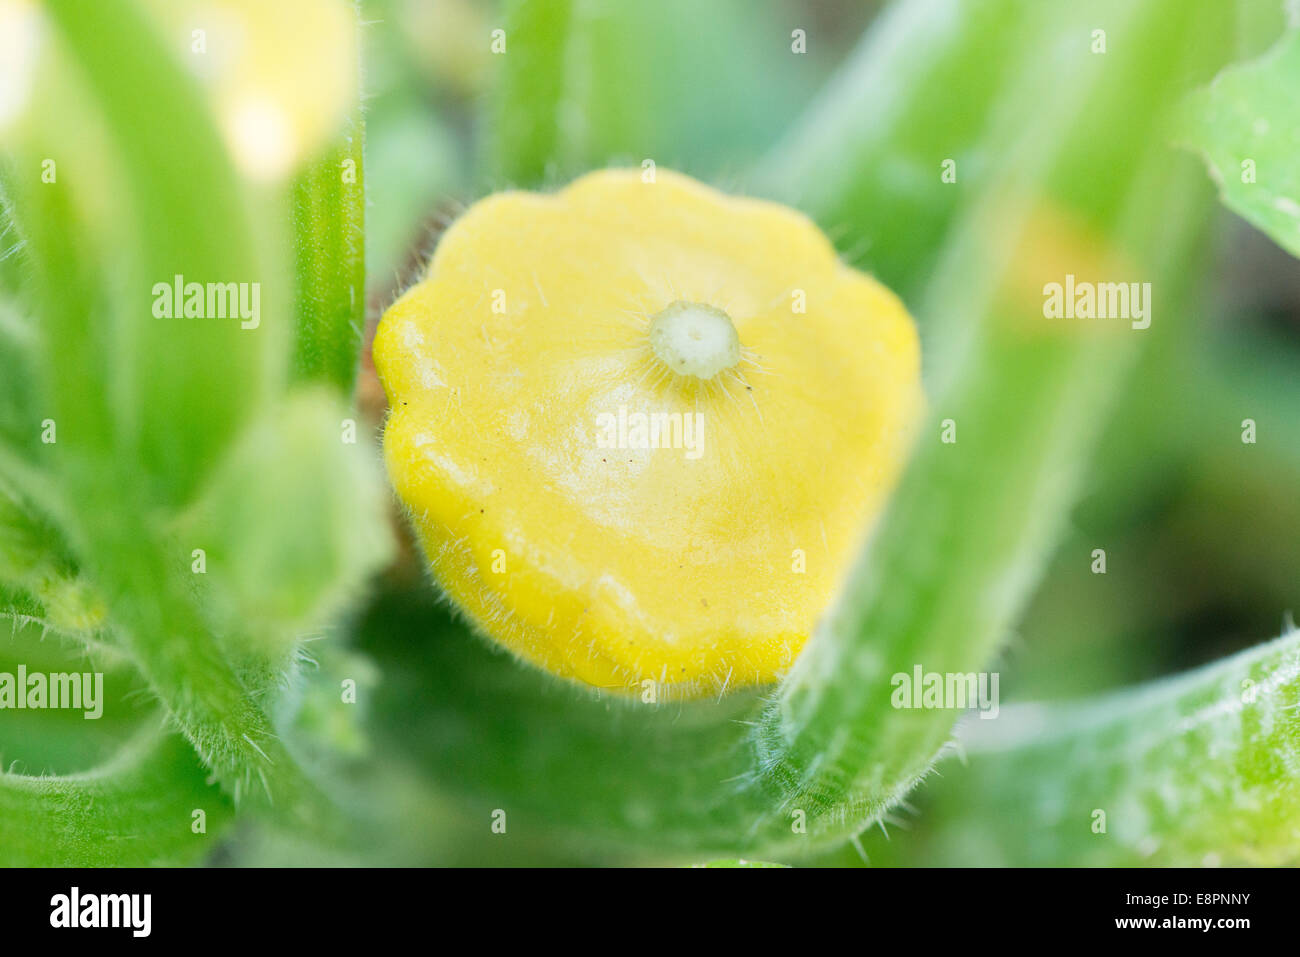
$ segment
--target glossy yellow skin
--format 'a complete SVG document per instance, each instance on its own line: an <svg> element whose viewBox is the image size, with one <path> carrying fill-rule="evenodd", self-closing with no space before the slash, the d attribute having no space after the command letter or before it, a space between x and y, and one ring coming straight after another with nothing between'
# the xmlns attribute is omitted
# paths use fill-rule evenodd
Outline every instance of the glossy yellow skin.
<svg viewBox="0 0 1300 957"><path fill-rule="evenodd" d="M661 170L647 183L639 170L590 173L555 195L506 192L475 203L443 236L425 277L387 310L375 338L374 359L392 406L384 441L388 471L415 524L438 581L485 633L531 663L580 682L656 698L697 696L776 680L799 653L899 470L921 402L917 330L897 297L871 278L841 264L824 235L803 215L777 204L727 196L686 177ZM675 301L702 303L725 310L740 337L742 360L708 381L669 372L649 346L650 318ZM702 413L704 438L693 458L689 448L601 447L600 416L621 412Z"/></svg>

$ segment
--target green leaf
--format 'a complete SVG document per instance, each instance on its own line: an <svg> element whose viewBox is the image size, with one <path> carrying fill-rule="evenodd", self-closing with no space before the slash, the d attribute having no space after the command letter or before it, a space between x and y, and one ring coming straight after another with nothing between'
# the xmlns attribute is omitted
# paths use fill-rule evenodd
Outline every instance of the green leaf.
<svg viewBox="0 0 1300 957"><path fill-rule="evenodd" d="M193 509L178 524L175 536L186 556L201 548L205 569L199 581L211 586L203 603L223 632L233 632L287 649L295 639L327 622L391 556L386 491L372 458L363 425L331 393L318 389L299 393L253 423L217 469Z"/></svg>
<svg viewBox="0 0 1300 957"><path fill-rule="evenodd" d="M1224 70L1211 85L1189 97L1179 130L1189 145L1202 152L1225 205L1256 226L1293 255L1300 256L1300 108L1294 91L1300 86L1300 30L1291 30L1264 57Z"/></svg>
<svg viewBox="0 0 1300 957"><path fill-rule="evenodd" d="M149 694L126 656L115 645L89 637L82 631L72 636L43 618L44 608L33 599L0 584L0 674L16 677L21 667L29 674L91 674L92 701L83 696L80 708L5 709L0 724L0 768L27 774L67 774L95 767L111 757L132 734L147 723L157 724L155 710L141 707Z"/></svg>
<svg viewBox="0 0 1300 957"><path fill-rule="evenodd" d="M174 865L194 862L206 852L233 812L229 799L206 781L206 773L183 738L163 730L153 721L105 765L80 775L36 777L0 772L0 866L50 866L73 867ZM205 812L205 833L195 833L195 811Z"/></svg>
<svg viewBox="0 0 1300 957"><path fill-rule="evenodd" d="M924 812L931 846L921 849L927 863L1032 866L1112 866L1293 865L1300 860L1300 795L1295 786L1296 767L1300 767L1300 631L1292 630L1277 640L1183 675L1068 705L1027 704L1003 707L996 721L970 720L959 736L965 763L943 763L934 806Z"/></svg>
<svg viewBox="0 0 1300 957"><path fill-rule="evenodd" d="M53 25L84 77L86 90L102 117L117 164L79 179L73 156L106 148L95 135L99 127L59 122L57 113L46 114L25 149L61 160L62 174L54 184L36 181L41 166L25 153L23 189L14 199L36 274L50 395L56 405L61 447L93 448L105 455L139 461L159 492L181 501L266 393L283 353L285 323L272 320L291 306L284 285L262 259L264 246L253 241L255 220L274 236L273 216L248 204L201 90L135 2L92 5L56 0L46 6ZM261 322L247 329L240 317L213 319L155 317L156 286L174 283L178 274L187 283L246 283L260 291ZM64 78L47 92L54 110L84 97ZM115 198L105 216L85 206L87 191ZM177 143L186 144L186 163L173 161ZM88 251L105 252L104 261L92 264ZM125 182L97 178L119 173Z"/></svg>
<svg viewBox="0 0 1300 957"><path fill-rule="evenodd" d="M0 480L0 618L7 617L14 621L34 621L65 636L75 636L92 643L106 626L106 606L91 582L83 576L61 530Z"/></svg>

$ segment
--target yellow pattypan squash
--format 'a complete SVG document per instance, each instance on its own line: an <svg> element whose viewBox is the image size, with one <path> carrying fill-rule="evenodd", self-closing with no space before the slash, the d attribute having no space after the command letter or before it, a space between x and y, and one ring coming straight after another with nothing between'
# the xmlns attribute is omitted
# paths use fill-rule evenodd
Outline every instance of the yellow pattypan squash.
<svg viewBox="0 0 1300 957"><path fill-rule="evenodd" d="M425 277L386 311L372 352L391 405L384 441L387 466L442 587L487 635L541 668L588 684L658 698L700 695L775 680L799 653L899 470L921 402L917 330L897 297L873 279L841 264L824 235L803 215L773 203L726 196L680 174L609 170L589 174L553 196L510 191L480 200L444 233Z"/></svg>

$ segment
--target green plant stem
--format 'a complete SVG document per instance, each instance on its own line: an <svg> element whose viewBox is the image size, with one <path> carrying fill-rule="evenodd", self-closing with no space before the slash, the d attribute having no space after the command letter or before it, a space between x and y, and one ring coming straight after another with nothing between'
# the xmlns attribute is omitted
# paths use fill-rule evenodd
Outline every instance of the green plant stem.
<svg viewBox="0 0 1300 957"><path fill-rule="evenodd" d="M571 114L574 79L568 73L575 64L569 53L581 30L581 4L570 0L513 0L507 6L504 19L506 52L495 57L502 71L488 112L487 159L498 189L507 185L528 186L545 181L553 158L570 156L581 149L566 136L566 115Z"/></svg>
<svg viewBox="0 0 1300 957"><path fill-rule="evenodd" d="M754 191L800 206L828 229L847 256L905 295L918 287L933 266L945 232L968 194L994 162L994 145L984 136L992 113L1016 75L1015 68L1022 49L1039 37L1061 34L1059 28L1044 34L1041 5L1021 0L970 3L959 0L926 0L895 3L885 11L806 113L753 172ZM937 188L943 161L955 161L956 182Z"/></svg>
<svg viewBox="0 0 1300 957"><path fill-rule="evenodd" d="M351 112L342 141L308 166L294 181L291 199L297 291L293 372L297 379L327 383L346 395L351 395L358 370L366 315L365 198L363 159L364 121L359 102Z"/></svg>

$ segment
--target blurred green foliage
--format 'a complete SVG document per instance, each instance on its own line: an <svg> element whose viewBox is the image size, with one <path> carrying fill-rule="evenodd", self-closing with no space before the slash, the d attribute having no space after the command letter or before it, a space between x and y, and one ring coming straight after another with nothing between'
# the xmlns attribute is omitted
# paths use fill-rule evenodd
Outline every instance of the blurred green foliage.
<svg viewBox="0 0 1300 957"><path fill-rule="evenodd" d="M322 625L390 553L380 478L364 442L346 442L347 396L357 363L363 319L359 179L347 198L334 153L312 158L323 169L293 188L250 183L235 170L203 84L184 65L190 37L180 44L135 4L49 3L32 105L5 156L6 256L15 263L5 293L27 389L14 397L4 431L16 439L0 450L0 484L6 496L7 532L14 646L4 659L30 662L32 644L53 630L69 640L59 670L112 669L105 714L150 723L151 733L119 737L120 751L95 769L65 766L73 749L44 753L23 739L21 767L1 777L0 856L4 863L150 863L201 859L233 805L250 803L301 827L329 827L331 805L276 730L278 693L302 669L302 640ZM156 288L177 278L259 288L261 315L253 319L159 315ZM314 255L293 261L286 227L292 211L298 243ZM295 349L295 313L300 327L311 317L311 350ZM294 371L334 388L296 387ZM78 586L80 607L67 608L71 587ZM206 827L191 826L195 810L206 813Z"/></svg>

